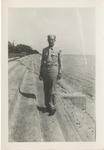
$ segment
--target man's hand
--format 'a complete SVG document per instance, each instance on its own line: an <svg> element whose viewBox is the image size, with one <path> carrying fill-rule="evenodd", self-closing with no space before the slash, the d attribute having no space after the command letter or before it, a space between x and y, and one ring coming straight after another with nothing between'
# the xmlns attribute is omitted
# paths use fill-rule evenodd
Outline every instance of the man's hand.
<svg viewBox="0 0 104 150"><path fill-rule="evenodd" d="M59 71L57 78L59 81L61 79L62 75L61 71L60 73Z"/></svg>
<svg viewBox="0 0 104 150"><path fill-rule="evenodd" d="M40 74L39 76L39 80L43 80L42 76Z"/></svg>

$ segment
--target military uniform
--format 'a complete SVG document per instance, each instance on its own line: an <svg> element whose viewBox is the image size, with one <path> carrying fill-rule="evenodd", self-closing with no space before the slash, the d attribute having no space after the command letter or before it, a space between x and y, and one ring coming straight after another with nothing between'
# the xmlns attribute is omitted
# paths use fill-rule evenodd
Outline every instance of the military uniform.
<svg viewBox="0 0 104 150"><path fill-rule="evenodd" d="M54 47L47 46L49 47L44 48L42 54L41 64L40 69L40 74L43 79L44 90L45 102L46 107L50 109L54 109L55 107L56 99L56 95L57 93L56 88L58 76L61 73L62 69L62 64L61 49L60 51L57 47L53 46Z"/></svg>

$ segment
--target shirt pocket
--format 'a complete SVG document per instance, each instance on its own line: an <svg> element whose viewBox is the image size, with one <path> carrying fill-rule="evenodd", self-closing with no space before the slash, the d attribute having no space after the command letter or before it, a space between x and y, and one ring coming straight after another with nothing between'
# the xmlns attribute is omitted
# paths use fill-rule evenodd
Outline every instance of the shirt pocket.
<svg viewBox="0 0 104 150"><path fill-rule="evenodd" d="M51 56L52 59L55 64L58 60L58 55L56 53L52 53Z"/></svg>

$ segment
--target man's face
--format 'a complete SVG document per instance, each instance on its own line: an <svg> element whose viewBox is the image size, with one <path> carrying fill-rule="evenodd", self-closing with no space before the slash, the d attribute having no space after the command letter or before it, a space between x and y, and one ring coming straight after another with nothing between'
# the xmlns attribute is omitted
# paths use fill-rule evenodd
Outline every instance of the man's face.
<svg viewBox="0 0 104 150"><path fill-rule="evenodd" d="M54 46L55 40L56 39L48 39L48 42L50 47Z"/></svg>

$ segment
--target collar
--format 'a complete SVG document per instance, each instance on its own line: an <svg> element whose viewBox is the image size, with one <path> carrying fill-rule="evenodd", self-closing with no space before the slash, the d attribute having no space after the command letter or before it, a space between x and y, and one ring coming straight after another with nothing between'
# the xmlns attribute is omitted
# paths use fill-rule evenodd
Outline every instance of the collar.
<svg viewBox="0 0 104 150"><path fill-rule="evenodd" d="M51 49L52 49L52 50L56 47L54 46L48 48Z"/></svg>

